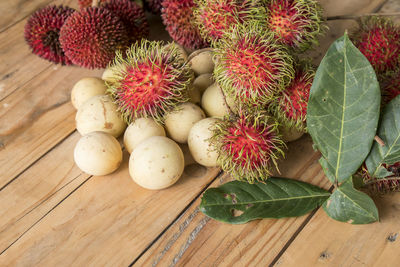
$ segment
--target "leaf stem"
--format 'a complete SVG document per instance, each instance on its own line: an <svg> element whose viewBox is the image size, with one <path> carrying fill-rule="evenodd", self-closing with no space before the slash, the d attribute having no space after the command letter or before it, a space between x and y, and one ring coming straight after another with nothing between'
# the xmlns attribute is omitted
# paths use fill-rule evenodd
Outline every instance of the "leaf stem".
<svg viewBox="0 0 400 267"><path fill-rule="evenodd" d="M374 138L375 141L382 147L386 146L385 145L384 141L378 136L376 135Z"/></svg>

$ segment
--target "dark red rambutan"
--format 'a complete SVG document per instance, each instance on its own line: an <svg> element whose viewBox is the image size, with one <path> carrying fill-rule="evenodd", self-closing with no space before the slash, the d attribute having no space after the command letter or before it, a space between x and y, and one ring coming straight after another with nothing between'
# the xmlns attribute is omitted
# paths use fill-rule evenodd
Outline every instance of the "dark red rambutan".
<svg viewBox="0 0 400 267"><path fill-rule="evenodd" d="M148 37L149 31L149 27L143 8L136 3L129 0L109 0L101 6L109 10L114 14L119 17L125 26L128 36L129 40L129 44L133 43L144 38Z"/></svg>
<svg viewBox="0 0 400 267"><path fill-rule="evenodd" d="M92 6L92 2L94 1L91 0L78 0L79 8L82 9L87 7L91 7ZM108 0L99 0L99 3L103 3L107 1Z"/></svg>
<svg viewBox="0 0 400 267"><path fill-rule="evenodd" d="M110 61L115 57L116 50L126 48L128 44L127 32L122 21L110 11L104 8L98 7L88 7L79 12L75 12L67 19L60 32L60 42L67 57L75 64L83 67L92 68L105 68Z"/></svg>
<svg viewBox="0 0 400 267"><path fill-rule="evenodd" d="M310 91L315 74L314 68L307 62L303 62L295 64L295 73L294 78L288 86L278 95L276 100L269 106L272 112L279 122L283 124L287 127L294 127L302 132L305 128L307 109Z"/></svg>
<svg viewBox="0 0 400 267"><path fill-rule="evenodd" d="M269 30L274 33L279 42L288 46L296 50L304 51L314 44L318 43L317 38L324 30L322 9L318 1L314 0L263 0L267 14L263 21Z"/></svg>
<svg viewBox="0 0 400 267"><path fill-rule="evenodd" d="M172 109L179 104L188 101L188 89L191 84L193 77L193 73L181 55L178 47L172 43L168 46L164 46L162 42L159 42L143 40L141 43L137 43L126 51L125 57L119 51L111 68L115 68L114 75L115 79L111 82L107 82L108 91L116 102L125 119L128 123L137 118L150 116L159 121L161 121L164 114Z"/></svg>
<svg viewBox="0 0 400 267"><path fill-rule="evenodd" d="M219 40L230 27L240 24L253 19L261 19L261 6L258 1L250 0L194 0L196 6L194 9L194 19L203 38L212 42Z"/></svg>
<svg viewBox="0 0 400 267"><path fill-rule="evenodd" d="M367 17L361 20L361 28L354 31L351 37L356 47L364 54L371 64L378 75L394 72L399 69L400 63L400 27L396 26L391 19L379 17Z"/></svg>
<svg viewBox="0 0 400 267"><path fill-rule="evenodd" d="M272 118L262 111L258 111L244 112L242 109L238 111L238 116L232 116L216 123L211 140L212 145L219 154L217 161L223 170L232 175L235 179L242 180L246 180L250 183L257 181L265 181L271 174L271 168L277 164L277 159L283 156L282 148L284 145L277 132L277 125Z"/></svg>
<svg viewBox="0 0 400 267"><path fill-rule="evenodd" d="M160 14L162 6L162 2L165 0L144 0L144 5L145 9L149 11L154 14Z"/></svg>
<svg viewBox="0 0 400 267"><path fill-rule="evenodd" d="M197 26L193 22L193 8L195 4L193 0L164 0L162 4L163 7L161 13L162 18L168 32L174 41L183 46L192 49L198 49L203 48L209 46L209 43L202 38L199 32Z"/></svg>
<svg viewBox="0 0 400 267"><path fill-rule="evenodd" d="M396 192L400 191L400 162L389 165L387 164L383 164L383 167L393 174L387 177L383 178L376 178L371 176L367 169L365 162L360 169L359 174L363 179L364 188L373 195L380 194L386 194L392 192Z"/></svg>
<svg viewBox="0 0 400 267"><path fill-rule="evenodd" d="M59 38L60 30L67 19L74 11L74 9L63 6L48 6L36 11L28 20L24 30L25 40L32 49L33 53L45 59L55 63L60 63L63 65L71 65L72 63L65 55L60 44Z"/></svg>
<svg viewBox="0 0 400 267"><path fill-rule="evenodd" d="M397 96L400 95L400 71L395 74L380 79L381 81L381 87L382 101L384 105L388 104L389 102Z"/></svg>
<svg viewBox="0 0 400 267"><path fill-rule="evenodd" d="M293 61L292 57L288 53L284 46L280 45L275 42L274 36L265 31L255 23L246 24L235 27L229 34L229 38L224 38L220 40L216 46L215 52L216 62L214 72L215 79L222 89L224 93L236 100L240 104L247 103L247 104L264 106L269 102L290 83L294 76Z"/></svg>

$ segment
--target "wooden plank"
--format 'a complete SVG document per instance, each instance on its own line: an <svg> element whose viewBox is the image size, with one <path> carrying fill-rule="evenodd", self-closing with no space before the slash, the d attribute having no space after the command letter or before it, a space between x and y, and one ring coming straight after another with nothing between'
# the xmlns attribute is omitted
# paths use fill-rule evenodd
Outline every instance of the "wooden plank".
<svg viewBox="0 0 400 267"><path fill-rule="evenodd" d="M400 194L394 194L376 199L376 201L380 214L380 222L375 223L368 225L353 225L335 221L328 217L323 210L319 210L278 261L275 266L295 266L300 262L305 266L399 266L400 239L398 236L400 233Z"/></svg>
<svg viewBox="0 0 400 267"><path fill-rule="evenodd" d="M74 147L81 136L76 132L65 140L20 176L16 181L5 188L0 193L0 217L3 218L0 222L0 253L6 249L26 231L66 196L91 176L81 172L75 165L72 156Z"/></svg>
<svg viewBox="0 0 400 267"><path fill-rule="evenodd" d="M265 266L275 258L286 243L297 230L307 219L309 215L296 218L282 219L272 219L258 220L242 225L230 225L211 220L198 210L199 198L172 227L136 262L138 266L153 266L160 262L164 265L210 266L232 266L236 264L240 266ZM319 154L311 148L311 138L305 137L289 145L287 159L281 162L280 167L283 176L296 178L327 188L330 184L326 180L318 162ZM230 180L226 175L212 183L210 187L215 187Z"/></svg>
<svg viewBox="0 0 400 267"><path fill-rule="evenodd" d="M28 17L20 21L0 34L0 100L1 100L29 81L34 77L48 68L53 67L58 68L62 65L56 65L33 54L30 48L26 43L24 37L24 28L28 18ZM77 8L77 1L71 0L55 0L50 1L45 1L55 4L62 4ZM0 5L8 4L8 7L16 4L20 5L21 1L1 1ZM29 13L36 11L36 5L34 5L29 8L33 8ZM44 6L42 1L27 1L32 4L40 2ZM0 20L5 17L0 16ZM4 10L0 6L0 10Z"/></svg>
<svg viewBox="0 0 400 267"><path fill-rule="evenodd" d="M75 128L75 110L69 102L71 89L74 83L82 77L89 76L100 76L101 70L87 70L75 67L63 67L56 70L51 68L37 76L34 80L16 92L0 102L1 106L0 113L0 189L13 179L27 167L71 133Z"/></svg>
<svg viewBox="0 0 400 267"><path fill-rule="evenodd" d="M46 216L33 224L28 217L25 221L24 229L32 227L0 256L0 266L29 265L56 266L60 264L70 266L101 265L127 265L143 251L180 213L214 178L219 173L219 168L207 168L196 165L189 165L178 183L166 190L152 191L140 188L133 182L128 173L128 156L125 152L123 165L113 175L92 177L61 203ZM20 185L11 185L5 189L12 191L11 186L18 192L25 193L24 198L30 199L28 205L19 201L17 207L25 211L13 213L20 214L26 211L26 207L34 206L45 193L54 191L58 181L68 181L76 176L76 167L73 163L71 140L66 140L58 149L53 151L32 168L32 173L37 168L41 168L41 173L33 177L39 181L34 183L34 189L29 191L31 183L20 182ZM58 167L46 170L42 167L60 161L64 161L58 172ZM26 216L39 218L43 210L36 208ZM53 196L59 199L65 196L65 190L60 190L64 196ZM48 210L49 204L39 204ZM61 152L64 148L68 151L67 156ZM46 179L51 179L55 181L47 184ZM38 185L45 188L35 190ZM68 179L64 176L67 170ZM28 173L23 180L28 179ZM50 200L54 206L54 200ZM21 228L17 227L19 233Z"/></svg>

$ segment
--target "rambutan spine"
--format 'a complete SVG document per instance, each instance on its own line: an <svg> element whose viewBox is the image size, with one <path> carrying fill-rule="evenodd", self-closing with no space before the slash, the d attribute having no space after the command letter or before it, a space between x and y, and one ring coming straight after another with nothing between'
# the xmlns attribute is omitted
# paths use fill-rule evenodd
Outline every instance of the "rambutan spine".
<svg viewBox="0 0 400 267"><path fill-rule="evenodd" d="M31 16L25 26L24 31L24 36L27 43L32 48L32 52L40 57L57 64L68 65L72 64L71 60L66 57L59 40L60 30L69 16L74 13L74 9L64 6L57 6L51 5L38 10L33 14Z"/></svg>
<svg viewBox="0 0 400 267"><path fill-rule="evenodd" d="M196 5L194 9L194 20L199 30L202 37L212 43L222 38L224 34L228 31L230 27L241 24L251 20L261 20L263 16L261 2L258 0L193 0Z"/></svg>
<svg viewBox="0 0 400 267"><path fill-rule="evenodd" d="M180 53L178 45L172 43L168 46L164 46L163 42L151 41L144 40L140 43L133 44L126 52L126 56L118 51L111 68L115 69L115 79L110 82L105 82L108 87L108 92L112 97L118 106L126 122L131 123L135 118L144 117L151 117L162 123L164 114L173 109L181 103L188 101L188 91L194 77L193 73Z"/></svg>
<svg viewBox="0 0 400 267"><path fill-rule="evenodd" d="M288 52L285 46L275 43L274 35L269 32L264 30L257 22L252 22L241 25L237 25L228 33L226 38L221 39L216 45L214 58L216 62L214 72L215 79L226 95L234 99L238 106L245 105L260 107L265 107L265 105L275 99L277 94L283 90L290 83L294 76L293 58Z"/></svg>
<svg viewBox="0 0 400 267"><path fill-rule="evenodd" d="M369 16L361 18L360 28L354 29L351 38L355 45L364 55L369 61L378 75L378 79L383 75L391 75L400 70L400 27L395 25L391 19L377 16Z"/></svg>
<svg viewBox="0 0 400 267"><path fill-rule="evenodd" d="M323 10L318 1L314 0L261 0L265 8L266 14L261 23L270 31L274 34L279 43L286 45L296 51L305 51L314 45L318 45L318 37L326 31L327 27L324 22L323 15Z"/></svg>
<svg viewBox="0 0 400 267"><path fill-rule="evenodd" d="M309 61L299 61L297 60L295 64L295 73L294 78L288 86L284 90L280 92L275 101L274 101L268 106L268 110L273 114L278 121L287 127L296 129L300 131L305 131L307 108L310 90L315 76L315 69Z"/></svg>
<svg viewBox="0 0 400 267"><path fill-rule="evenodd" d="M211 140L211 143L219 155L217 161L220 167L236 179L246 181L250 183L257 181L265 181L271 174L272 168L277 166L277 160L285 155L282 149L286 146L281 139L277 131L277 124L274 119L262 111L246 111L240 109L237 116L230 115L226 117L221 121L216 123Z"/></svg>

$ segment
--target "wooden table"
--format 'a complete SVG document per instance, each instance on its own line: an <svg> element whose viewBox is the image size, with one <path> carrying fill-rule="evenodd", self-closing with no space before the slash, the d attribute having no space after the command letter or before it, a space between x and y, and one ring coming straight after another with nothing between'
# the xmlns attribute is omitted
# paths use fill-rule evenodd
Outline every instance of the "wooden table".
<svg viewBox="0 0 400 267"><path fill-rule="evenodd" d="M258 220L242 225L228 225L209 219L197 210L201 195L207 188L217 186L231 179L216 168L208 169L194 165L187 167L181 180L171 188L159 191L144 190L131 181L127 167L128 153L124 153L124 161L120 169L111 175L96 177L85 174L78 169L73 160L73 148L79 137L75 127L75 111L70 102L70 91L74 83L86 76L100 76L102 70L91 71L76 67L59 67L39 58L31 53L23 38L23 29L29 15L38 8L53 3L77 7L76 0L1 0L0 5L0 217L0 266L124 266L132 264L140 266L168 265L207 266L213 265L230 266L263 266L271 264L283 266L312 266L316 265L347 266L399 266L400 238L396 239L400 229L400 195L395 194L375 199L380 211L381 222L368 225L356 226L333 221L320 209L299 218ZM318 163L319 154L312 150L310 137L305 136L300 140L290 144L286 159L279 164L283 176L300 179L328 189L330 186ZM367 13L382 10L389 12L398 8L398 0L321 0L328 15ZM329 22L331 28L318 50L313 55L317 61L326 50L329 44L353 24L350 20ZM169 38L160 28L160 20L152 19L152 38Z"/></svg>

